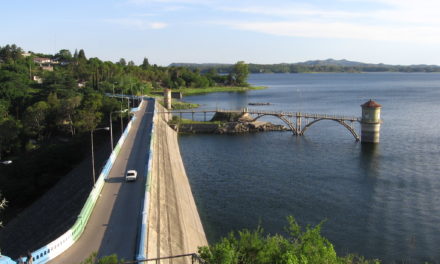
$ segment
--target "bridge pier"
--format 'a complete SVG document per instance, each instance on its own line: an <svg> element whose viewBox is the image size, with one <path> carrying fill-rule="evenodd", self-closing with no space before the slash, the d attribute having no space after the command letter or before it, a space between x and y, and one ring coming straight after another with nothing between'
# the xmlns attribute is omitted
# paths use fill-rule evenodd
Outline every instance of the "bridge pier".
<svg viewBox="0 0 440 264"><path fill-rule="evenodd" d="M379 143L380 139L380 128L382 121L380 118L381 105L375 102L370 99L369 101L361 105L362 109L362 117L360 122L361 124L361 143Z"/></svg>
<svg viewBox="0 0 440 264"><path fill-rule="evenodd" d="M166 88L165 90L164 88L164 107L169 110L173 109L172 108L172 98L171 89Z"/></svg>
<svg viewBox="0 0 440 264"><path fill-rule="evenodd" d="M296 121L297 129L297 135L302 135L302 118L301 113L297 113Z"/></svg>

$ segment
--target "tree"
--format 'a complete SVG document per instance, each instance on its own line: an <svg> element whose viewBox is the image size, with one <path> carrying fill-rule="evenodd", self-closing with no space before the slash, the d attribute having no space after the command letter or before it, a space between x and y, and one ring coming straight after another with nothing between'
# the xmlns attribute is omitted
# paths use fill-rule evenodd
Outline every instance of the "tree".
<svg viewBox="0 0 440 264"><path fill-rule="evenodd" d="M119 62L117 63L122 66L126 66L127 64L125 59L124 58L120 58Z"/></svg>
<svg viewBox="0 0 440 264"><path fill-rule="evenodd" d="M56 55L55 53L55 57L61 60L68 61L70 61L72 59L72 55L70 51L66 49L64 49L60 50Z"/></svg>
<svg viewBox="0 0 440 264"><path fill-rule="evenodd" d="M105 256L100 258L98 257L96 252L93 252L88 258L81 262L81 264L116 264L123 263L123 260L118 260L118 258L116 254L113 254L109 256Z"/></svg>
<svg viewBox="0 0 440 264"><path fill-rule="evenodd" d="M280 235L264 235L264 230L259 226L255 231L245 230L239 231L238 234L230 233L227 237L223 238L216 244L199 248L199 253L203 259L212 264L216 263L221 264L239 264L243 263L264 264L270 264L274 263L285 264L299 264L316 263L339 264L360 263L358 264L379 263L377 260L369 261L357 256L351 255L344 257L338 257L332 244L325 238L321 236L320 232L322 223L312 228L308 226L303 230L291 215L288 219L289 224L286 230L289 236L285 237Z"/></svg>
<svg viewBox="0 0 440 264"><path fill-rule="evenodd" d="M86 94L83 100L80 108L77 112L74 119L74 124L77 129L82 132L89 131L93 130L100 122L103 114L99 111L102 106L102 94L94 92Z"/></svg>
<svg viewBox="0 0 440 264"><path fill-rule="evenodd" d="M0 98L9 102L11 107L17 107L22 108L21 102L27 97L30 90L28 74L26 68L22 71L20 67L13 66L9 67L2 67L0 70Z"/></svg>
<svg viewBox="0 0 440 264"><path fill-rule="evenodd" d="M230 85L243 86L250 86L247 82L247 77L249 73L248 65L243 62L244 61L239 61L234 65L232 70L229 76Z"/></svg>
<svg viewBox="0 0 440 264"><path fill-rule="evenodd" d="M8 110L10 105L8 101L1 99L0 100L0 122L6 118L7 118L8 114Z"/></svg>
<svg viewBox="0 0 440 264"><path fill-rule="evenodd" d="M39 101L26 109L24 123L26 132L29 136L34 137L38 139L42 139L44 131L47 126L46 118L49 111L49 106L47 102L43 101Z"/></svg>
<svg viewBox="0 0 440 264"><path fill-rule="evenodd" d="M6 61L12 60L15 61L21 58L22 58L22 56L23 50L19 47L18 47L14 44L10 45L6 45L5 47L0 47L0 59Z"/></svg>
<svg viewBox="0 0 440 264"><path fill-rule="evenodd" d="M86 55L85 57L85 53L83 49L80 49L78 55L78 59L81 60L87 60Z"/></svg>
<svg viewBox="0 0 440 264"><path fill-rule="evenodd" d="M7 119L0 120L0 157L1 159L3 153L8 152L10 152L16 148L20 145L19 138L19 133L21 128L20 123L12 118L5 118Z"/></svg>
<svg viewBox="0 0 440 264"><path fill-rule="evenodd" d="M102 114L101 114L97 112L91 112L87 110L82 109L77 112L76 118L74 124L76 129L77 129L82 132L85 132L90 131L95 129L101 120Z"/></svg>
<svg viewBox="0 0 440 264"><path fill-rule="evenodd" d="M80 106L82 98L82 97L78 95L79 96L74 96L69 98L63 99L60 107L61 127L65 126L66 122L69 129L68 129L72 137L73 136L75 135L75 129L73 119L74 114L76 109Z"/></svg>
<svg viewBox="0 0 440 264"><path fill-rule="evenodd" d="M143 61L141 65L141 68L144 69L148 69L150 65L148 59L149 58L144 57Z"/></svg>

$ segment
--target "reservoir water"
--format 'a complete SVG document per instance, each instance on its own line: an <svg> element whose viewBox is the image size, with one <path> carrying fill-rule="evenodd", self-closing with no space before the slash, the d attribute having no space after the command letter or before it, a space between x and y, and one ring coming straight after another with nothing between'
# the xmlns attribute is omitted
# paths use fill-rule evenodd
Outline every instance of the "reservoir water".
<svg viewBox="0 0 440 264"><path fill-rule="evenodd" d="M254 228L259 224L269 233L282 233L287 223L286 216L293 215L302 226L315 225L325 220L322 230L323 235L331 241L339 254L356 253L372 258L378 258L387 263L420 263L424 261L440 264L440 74L404 73L376 73L370 74L266 74L250 75L249 81L252 85L267 86L266 90L256 90L243 93L218 93L183 98L187 101L198 103L205 109L220 108L235 109L247 107L249 102L271 102L270 106L253 106L254 109L361 116L361 104L372 99L382 105L382 115L381 142L375 146L356 142L348 130L334 121L321 121L310 127L304 136L297 137L288 132L271 132L241 135L180 135L179 142L185 166L208 239L212 243L231 231L246 228ZM272 117L263 120L282 123ZM360 131L358 123L355 128Z"/></svg>

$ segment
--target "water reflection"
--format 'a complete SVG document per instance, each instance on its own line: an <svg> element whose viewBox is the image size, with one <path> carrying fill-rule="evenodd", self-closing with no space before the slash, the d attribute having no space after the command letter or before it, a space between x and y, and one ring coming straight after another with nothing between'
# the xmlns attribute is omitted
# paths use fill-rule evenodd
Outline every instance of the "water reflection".
<svg viewBox="0 0 440 264"><path fill-rule="evenodd" d="M368 178L376 178L380 172L379 167L380 169L380 161L379 156L380 150L380 146L379 144L369 143L363 143L359 145L361 145L360 158L360 167Z"/></svg>
<svg viewBox="0 0 440 264"><path fill-rule="evenodd" d="M328 218L322 232L335 246L338 253L358 253L369 258L380 258L386 263L434 263L440 259L440 219L439 136L440 124L436 115L440 110L440 76L430 74L354 74L299 75L253 75L251 83L270 86L269 89L249 92L245 94L229 93L219 93L189 98L185 100L202 104L202 109L228 108L241 108L249 102L269 102L274 104L261 109L335 114L351 116L360 113L359 105L370 97L375 98L386 106L380 144L365 144L353 143L353 138L347 135L347 131L338 125L316 124L302 137L292 136L290 132L234 136L199 135L195 137L182 137L181 144L183 157L207 235L213 241L233 230L244 228L253 228L261 217L266 230L271 233L280 232L285 224L285 216L294 215L301 224L316 224ZM402 113L402 105L409 110ZM203 120L203 114L195 117ZM415 88L407 89L409 84Z"/></svg>

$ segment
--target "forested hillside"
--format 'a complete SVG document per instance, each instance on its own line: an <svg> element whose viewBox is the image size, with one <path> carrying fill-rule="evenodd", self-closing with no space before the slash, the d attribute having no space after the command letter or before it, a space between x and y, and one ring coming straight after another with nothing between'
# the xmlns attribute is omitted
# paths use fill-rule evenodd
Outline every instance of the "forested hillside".
<svg viewBox="0 0 440 264"><path fill-rule="evenodd" d="M407 66L399 65L377 64L373 64L342 60L326 59L328 60L317 60L295 63L262 64L251 63L248 65L250 73L310 73L345 72L350 73L373 72L440 72L440 67L436 65L411 65ZM211 70L214 70L220 73L229 73L234 65L230 64L208 64L174 63L170 66L183 66L194 70L197 69L203 72L207 72Z"/></svg>
<svg viewBox="0 0 440 264"><path fill-rule="evenodd" d="M140 95L168 88L176 89L185 88L204 88L214 86L237 85L246 85L247 65L241 62L237 64L236 71L232 70L229 75L218 75L214 70L202 75L199 70L193 70L183 67L160 67L156 65L150 65L146 57L138 67L131 61L127 62L122 57L118 62L102 61L97 58L87 58L84 50L75 50L73 54L68 50L64 49L55 54L43 54L24 51L15 45L0 46L0 161L12 160L12 164L0 163L0 192L9 201L6 210L25 206L53 185L64 174L72 168L90 152L90 131L96 128L109 126L109 117L111 112L127 109L127 101L106 96L105 93L128 94ZM114 114L112 122L118 119L120 114ZM99 132L96 139L99 143Z"/></svg>

